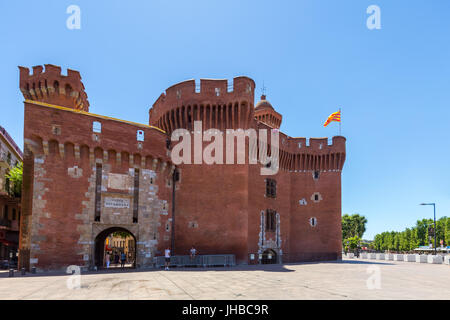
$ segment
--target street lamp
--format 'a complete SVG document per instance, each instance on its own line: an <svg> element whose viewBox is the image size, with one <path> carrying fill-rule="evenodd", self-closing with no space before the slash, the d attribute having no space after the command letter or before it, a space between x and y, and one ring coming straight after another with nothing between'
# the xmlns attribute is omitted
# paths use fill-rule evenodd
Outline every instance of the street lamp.
<svg viewBox="0 0 450 320"><path fill-rule="evenodd" d="M435 203L422 203L419 205L433 205L434 211L434 241L435 255L437 254L436 241L436 231L437 233L436 225L436 216Z"/></svg>

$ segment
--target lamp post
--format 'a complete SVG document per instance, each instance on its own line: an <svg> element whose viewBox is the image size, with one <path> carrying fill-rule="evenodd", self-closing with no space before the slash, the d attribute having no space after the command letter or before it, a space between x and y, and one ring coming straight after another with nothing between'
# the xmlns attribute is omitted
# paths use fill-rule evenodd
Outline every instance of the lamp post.
<svg viewBox="0 0 450 320"><path fill-rule="evenodd" d="M435 203L422 203L419 205L433 205L434 211L434 252L435 256L437 254L436 241L436 231L437 233L436 224L436 216Z"/></svg>

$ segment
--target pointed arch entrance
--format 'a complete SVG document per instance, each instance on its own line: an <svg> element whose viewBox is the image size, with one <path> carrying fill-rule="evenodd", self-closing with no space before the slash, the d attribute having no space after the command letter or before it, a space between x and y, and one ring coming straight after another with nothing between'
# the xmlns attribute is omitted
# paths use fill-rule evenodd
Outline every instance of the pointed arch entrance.
<svg viewBox="0 0 450 320"><path fill-rule="evenodd" d="M136 259L137 245L136 236L130 231L125 228L121 227L111 227L104 230L97 235L95 239L95 244L94 263L97 268L104 268L105 264L105 252L106 240L111 234L118 233L126 233L130 235L133 240L131 244L128 243L124 244L123 249L126 246L130 246L128 252L131 253L131 256L127 256L127 260L133 269L136 267ZM112 249L112 245L108 243L108 249ZM111 257L111 262L113 262L113 257ZM123 247L119 247L119 250Z"/></svg>

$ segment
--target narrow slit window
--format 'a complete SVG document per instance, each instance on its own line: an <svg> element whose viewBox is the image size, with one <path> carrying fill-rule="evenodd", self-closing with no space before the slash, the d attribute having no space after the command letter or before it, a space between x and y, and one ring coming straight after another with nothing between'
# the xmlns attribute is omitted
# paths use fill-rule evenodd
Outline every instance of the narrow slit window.
<svg viewBox="0 0 450 320"><path fill-rule="evenodd" d="M140 170L136 168L135 167L134 178L134 189L133 208L133 223L137 223L138 221L138 217L139 197L139 182Z"/></svg>
<svg viewBox="0 0 450 320"><path fill-rule="evenodd" d="M272 179L266 179L266 197L275 198L276 198L276 180Z"/></svg>
<svg viewBox="0 0 450 320"><path fill-rule="evenodd" d="M101 209L101 195L102 175L102 164L97 164L96 167L96 179L95 198L95 221L100 221Z"/></svg>
<svg viewBox="0 0 450 320"><path fill-rule="evenodd" d="M272 231L272 232L276 230L276 213L274 210L268 209L266 211L266 231Z"/></svg>

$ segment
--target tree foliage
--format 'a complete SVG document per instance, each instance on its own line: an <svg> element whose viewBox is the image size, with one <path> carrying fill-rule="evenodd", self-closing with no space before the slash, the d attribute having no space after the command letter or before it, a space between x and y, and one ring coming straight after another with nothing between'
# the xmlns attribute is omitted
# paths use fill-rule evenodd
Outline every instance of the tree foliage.
<svg viewBox="0 0 450 320"><path fill-rule="evenodd" d="M8 193L9 191L10 196L17 197L21 197L22 186L23 168L23 163L19 161L18 165L13 168L6 174L6 177L9 181L9 188Z"/></svg>
<svg viewBox="0 0 450 320"><path fill-rule="evenodd" d="M431 243L434 247L434 237L429 232L429 227L434 227L434 223L433 219L423 219L417 221L415 226L411 228L407 228L401 232L389 231L391 232L385 232L375 235L373 243L371 245L372 248L379 251L411 251L420 246L427 246ZM440 241L443 240L445 246L450 246L450 218L445 216L436 221L436 238L437 246L440 247Z"/></svg>
<svg viewBox="0 0 450 320"><path fill-rule="evenodd" d="M113 233L114 238L115 237L119 237L124 239L132 235L128 232L124 231L117 231Z"/></svg>
<svg viewBox="0 0 450 320"><path fill-rule="evenodd" d="M366 229L366 226L367 220L365 217L358 214L349 215L345 213L342 217L342 236L343 240L349 238L351 238L357 236L361 239Z"/></svg>

